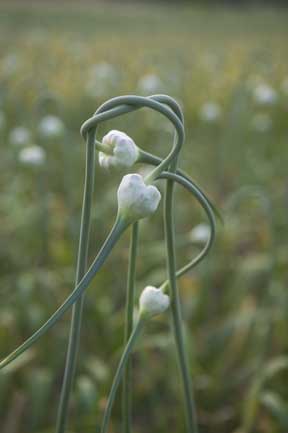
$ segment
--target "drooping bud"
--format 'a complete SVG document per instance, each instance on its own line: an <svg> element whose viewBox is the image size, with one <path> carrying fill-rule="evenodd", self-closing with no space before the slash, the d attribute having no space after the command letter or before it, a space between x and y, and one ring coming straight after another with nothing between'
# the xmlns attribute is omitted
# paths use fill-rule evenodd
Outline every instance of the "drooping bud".
<svg viewBox="0 0 288 433"><path fill-rule="evenodd" d="M112 130L104 136L102 142L102 146L107 148L107 152L104 150L99 152L99 164L104 168L109 168L114 167L125 168L130 167L136 162L138 155L138 149L136 145L132 139L128 135L123 132L115 130Z"/></svg>
<svg viewBox="0 0 288 433"><path fill-rule="evenodd" d="M170 299L168 295L164 294L160 288L156 288L152 286L147 286L142 292L139 301L140 314L150 317L163 313L164 311L168 309L170 303Z"/></svg>
<svg viewBox="0 0 288 433"><path fill-rule="evenodd" d="M159 204L161 197L159 190L154 185L146 185L142 176L136 173L126 175L123 177L118 189L117 195L118 201L118 210L120 215L129 222L131 223L148 216L155 212Z"/></svg>

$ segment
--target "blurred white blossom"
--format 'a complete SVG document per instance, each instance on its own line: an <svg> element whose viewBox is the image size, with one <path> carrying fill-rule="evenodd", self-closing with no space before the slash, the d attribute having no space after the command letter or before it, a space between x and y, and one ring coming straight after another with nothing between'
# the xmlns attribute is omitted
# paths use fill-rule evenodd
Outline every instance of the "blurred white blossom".
<svg viewBox="0 0 288 433"><path fill-rule="evenodd" d="M86 87L86 91L89 96L98 97L105 96L110 89L115 87L118 83L119 79L119 75L118 71L115 66L106 62L101 62L101 63L93 65L90 69L88 74L88 78Z"/></svg>
<svg viewBox="0 0 288 433"><path fill-rule="evenodd" d="M20 162L26 165L33 166L38 166L43 165L44 161L45 163L46 155L45 151L42 147L35 145L34 145L22 149L19 153L18 158Z"/></svg>
<svg viewBox="0 0 288 433"><path fill-rule="evenodd" d="M48 115L44 117L43 117L40 122L38 128L39 134L44 138L57 138L63 135L65 128L63 121L59 118L53 115Z"/></svg>
<svg viewBox="0 0 288 433"><path fill-rule="evenodd" d="M220 105L214 102L207 102L202 105L199 115L201 119L202 120L208 122L215 122L221 117L222 111Z"/></svg>
<svg viewBox="0 0 288 433"><path fill-rule="evenodd" d="M15 146L21 147L22 146L28 145L31 141L31 134L29 130L27 128L19 126L11 130L8 139L9 139L9 143Z"/></svg>
<svg viewBox="0 0 288 433"><path fill-rule="evenodd" d="M140 78L138 82L137 87L141 93L148 94L152 94L157 93L163 90L163 83L159 76L155 74L147 74Z"/></svg>
<svg viewBox="0 0 288 433"><path fill-rule="evenodd" d="M210 236L211 230L208 224L202 223L192 229L189 235L189 239L193 242L198 243L206 243L208 240Z"/></svg>
<svg viewBox="0 0 288 433"><path fill-rule="evenodd" d="M271 129L273 123L271 117L266 113L258 113L257 115L256 113L252 119L252 128L257 131L260 132L265 132Z"/></svg>
<svg viewBox="0 0 288 433"><path fill-rule="evenodd" d="M277 93L272 87L267 84L263 83L262 83L260 84L259 84L254 88L253 95L255 102L259 104L260 105L269 105L273 104L277 101L278 97Z"/></svg>

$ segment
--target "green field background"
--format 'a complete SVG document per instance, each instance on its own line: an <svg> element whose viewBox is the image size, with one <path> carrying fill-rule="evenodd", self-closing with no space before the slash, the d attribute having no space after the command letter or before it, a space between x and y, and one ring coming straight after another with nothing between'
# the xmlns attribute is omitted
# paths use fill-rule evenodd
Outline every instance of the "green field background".
<svg viewBox="0 0 288 433"><path fill-rule="evenodd" d="M73 289L84 176L85 144L79 133L80 125L92 115L100 104L111 97L126 94L168 93L182 105L185 117L186 140L180 164L208 193L223 214L224 224L219 223L216 243L207 260L179 281L187 341L201 433L288 433L288 251L288 176L288 11L253 7L241 9L179 7L150 4L85 4L0 4L0 358L4 357L41 325ZM123 337L126 273L130 236L125 235L88 290L77 375L72 398L68 433L98 432L107 396L121 352ZM0 374L0 433L53 433L64 365L70 314L66 316L32 348ZM150 323L133 356L133 433L185 433L183 400L168 314ZM173 130L164 118L146 109L103 124L98 131L99 140L110 129L124 130L142 148L164 157L172 144ZM156 215L141 223L139 259L137 265L137 294L148 284L158 285L166 276L161 208ZM123 173L105 172L96 161L95 197L89 257L92 261L109 231L117 209L116 192ZM207 222L204 214L182 189L176 189L177 261L180 266L199 251L202 244L191 229ZM13 143L13 130L19 127L27 128L30 137L23 146L40 145L46 155L44 164L34 168L21 161L22 144ZM39 133L39 124L46 115L58 116L65 126L64 134L45 140ZM110 433L121 432L120 393L113 411Z"/></svg>

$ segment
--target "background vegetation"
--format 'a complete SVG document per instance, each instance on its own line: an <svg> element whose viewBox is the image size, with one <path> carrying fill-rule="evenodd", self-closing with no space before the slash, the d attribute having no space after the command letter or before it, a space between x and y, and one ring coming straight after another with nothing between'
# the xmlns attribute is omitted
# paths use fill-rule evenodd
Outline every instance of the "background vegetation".
<svg viewBox="0 0 288 433"><path fill-rule="evenodd" d="M85 145L79 134L80 126L106 98L127 93L149 94L163 92L175 97L182 105L185 113L187 138L181 164L206 189L222 211L226 223L219 227L217 243L208 259L180 282L201 432L210 433L286 433L288 429L288 358L287 223L288 99L287 12L274 10L233 11L226 9L169 8L162 6L106 6L81 8L77 6L10 7L2 5L0 9L0 177L1 181L0 268L0 355L4 357L43 323L69 293L73 285L83 181ZM72 404L70 432L90 433L99 425L106 398L119 357L123 336L123 315L128 239L127 235L118 245L109 261L88 290L78 372ZM70 316L64 319L36 345L9 368L0 373L0 433L53 433L63 369ZM134 358L134 433L185 431L181 393L167 315L150 325ZM143 148L164 156L171 142L171 128L159 115L143 110L101 126L100 136L111 128L124 130ZM163 280L165 265L161 213L142 224L137 290ZM116 209L115 196L120 177L97 168L90 259L94 257L111 226ZM197 207L180 188L177 195L178 264L182 263L201 248L201 235L192 228L206 221ZM44 137L39 126L46 115L58 116L66 131L49 139ZM23 159L23 149L32 145L42 146L45 163L31 166ZM114 411L111 432L119 432L121 423L119 401ZM19 126L27 130L19 141Z"/></svg>

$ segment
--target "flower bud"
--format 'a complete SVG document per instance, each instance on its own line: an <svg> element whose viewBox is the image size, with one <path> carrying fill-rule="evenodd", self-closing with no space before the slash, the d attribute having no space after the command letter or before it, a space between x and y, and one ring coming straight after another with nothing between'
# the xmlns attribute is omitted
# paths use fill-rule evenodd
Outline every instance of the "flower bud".
<svg viewBox="0 0 288 433"><path fill-rule="evenodd" d="M169 306L170 302L169 296L163 293L163 292L160 288L156 288L152 286L147 286L142 292L140 296L139 303L140 313L149 316L149 317L163 313Z"/></svg>
<svg viewBox="0 0 288 433"><path fill-rule="evenodd" d="M104 136L102 141L102 145L107 147L107 154L105 150L99 152L99 163L102 167L106 168L115 167L125 168L130 167L136 162L138 155L138 149L136 145L132 139L128 135L123 132L115 130L112 130Z"/></svg>
<svg viewBox="0 0 288 433"><path fill-rule="evenodd" d="M128 174L123 177L118 189L117 195L118 201L118 210L120 215L125 219L131 223L148 216L155 212L161 199L161 195L158 189L152 185L146 185L141 175L137 174Z"/></svg>

